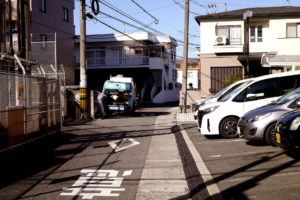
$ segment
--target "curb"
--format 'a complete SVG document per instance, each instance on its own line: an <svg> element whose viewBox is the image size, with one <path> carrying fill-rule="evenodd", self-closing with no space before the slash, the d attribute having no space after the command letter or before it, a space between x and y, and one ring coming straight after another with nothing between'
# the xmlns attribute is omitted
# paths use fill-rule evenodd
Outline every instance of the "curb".
<svg viewBox="0 0 300 200"><path fill-rule="evenodd" d="M179 122L196 122L196 120L194 118L194 113L176 113L176 121Z"/></svg>

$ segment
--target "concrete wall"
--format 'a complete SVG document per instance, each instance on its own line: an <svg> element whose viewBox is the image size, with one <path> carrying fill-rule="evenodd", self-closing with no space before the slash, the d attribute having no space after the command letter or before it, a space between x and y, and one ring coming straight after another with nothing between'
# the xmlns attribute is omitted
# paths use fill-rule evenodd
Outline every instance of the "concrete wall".
<svg viewBox="0 0 300 200"><path fill-rule="evenodd" d="M201 97L205 98L211 96L209 90L211 87L211 67L232 67L236 66L237 67L241 67L243 66L238 60L237 56L216 56L211 54L209 55L202 55L200 56L201 68L201 78L200 76L201 82Z"/></svg>

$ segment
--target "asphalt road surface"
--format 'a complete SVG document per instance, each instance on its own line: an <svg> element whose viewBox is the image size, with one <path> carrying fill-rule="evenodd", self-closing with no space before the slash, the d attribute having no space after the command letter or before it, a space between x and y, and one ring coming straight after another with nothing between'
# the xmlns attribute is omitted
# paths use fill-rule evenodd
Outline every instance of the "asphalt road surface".
<svg viewBox="0 0 300 200"><path fill-rule="evenodd" d="M277 147L272 147L262 143L248 143L243 139L226 139L219 137L212 137L206 138L198 132L196 125L187 123L184 127L189 136L203 160L213 178L214 182L219 188L222 194L223 199L259 199L264 200L268 199L272 200L279 199L300 199L300 167L299 156L295 153L288 153ZM201 191L199 188L197 192Z"/></svg>
<svg viewBox="0 0 300 200"><path fill-rule="evenodd" d="M65 127L65 133L61 136L47 138L34 144L1 156L0 175L0 200L27 199L34 200L73 199L158 199L162 198L168 199L189 193L183 170L180 171L181 162L179 154L174 156L175 149L178 153L175 137L172 130L174 116L169 111L175 107L162 106L154 107L139 108L135 116L115 115L105 119L98 119L94 121L75 121L67 123ZM168 149L164 155L159 153ZM164 163L168 164L171 168L167 168ZM174 192L174 187L180 189ZM150 150L151 140L153 144ZM165 173L169 176L164 177ZM141 182L142 186L138 187Z"/></svg>
<svg viewBox="0 0 300 200"><path fill-rule="evenodd" d="M199 133L195 123L186 123L178 126L175 121L175 113L180 109L167 105L166 106L138 108L136 116L117 115L104 119L99 119L92 121L73 121L66 124L65 133L59 136L48 137L33 144L5 154L0 154L0 200L24 199L29 200L43 200L120 199L124 200L139 199L226 199L273 199L300 199L300 174L299 155L286 152L278 148L259 143L248 144L242 139L225 139L218 137L206 138Z"/></svg>

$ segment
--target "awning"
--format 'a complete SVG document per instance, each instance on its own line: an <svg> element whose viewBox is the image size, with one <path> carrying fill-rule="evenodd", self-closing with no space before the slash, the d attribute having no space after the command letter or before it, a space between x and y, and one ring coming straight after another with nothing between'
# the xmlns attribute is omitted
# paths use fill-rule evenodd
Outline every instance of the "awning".
<svg viewBox="0 0 300 200"><path fill-rule="evenodd" d="M293 66L291 67L300 66L300 55L273 55L263 54L261 60L261 65L264 67L286 67Z"/></svg>

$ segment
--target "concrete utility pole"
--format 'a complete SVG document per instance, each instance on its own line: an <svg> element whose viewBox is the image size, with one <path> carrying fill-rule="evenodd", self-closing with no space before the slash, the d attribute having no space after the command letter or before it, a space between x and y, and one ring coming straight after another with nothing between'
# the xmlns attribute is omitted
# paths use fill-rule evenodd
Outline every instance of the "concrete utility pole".
<svg viewBox="0 0 300 200"><path fill-rule="evenodd" d="M85 0L81 0L80 3L81 8L80 11L80 107L85 113L87 110L87 102L88 98L87 91L87 76L86 69L87 71L86 60L86 10L85 5L86 7Z"/></svg>
<svg viewBox="0 0 300 200"><path fill-rule="evenodd" d="M183 59L183 67L182 88L182 92L181 99L183 107L183 113L186 113L187 101L187 74L188 56L188 38L189 20L189 0L185 0L185 16L184 35L184 40Z"/></svg>
<svg viewBox="0 0 300 200"><path fill-rule="evenodd" d="M246 31L245 35L246 49L246 69L245 74L248 75L249 75L250 68L249 65L249 18L253 16L253 15L252 11L249 11L249 10L244 13L243 14L243 19L246 20Z"/></svg>

